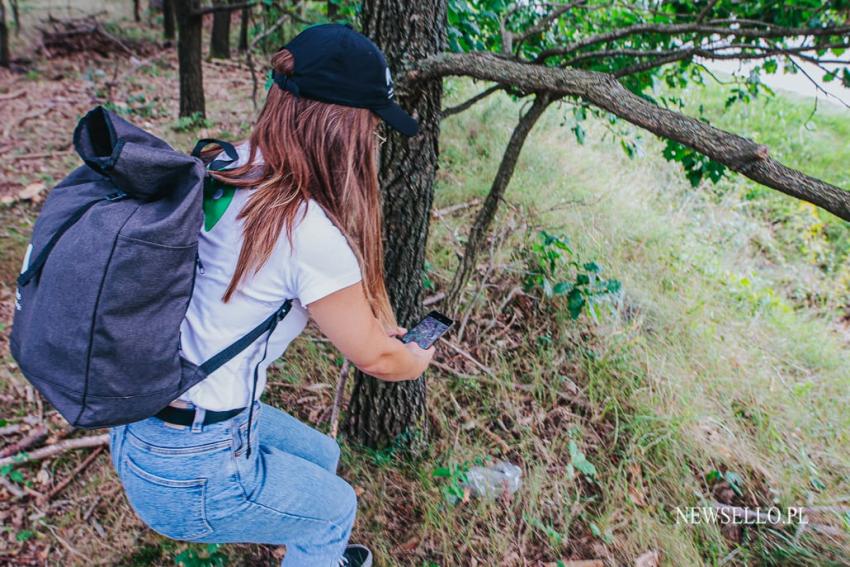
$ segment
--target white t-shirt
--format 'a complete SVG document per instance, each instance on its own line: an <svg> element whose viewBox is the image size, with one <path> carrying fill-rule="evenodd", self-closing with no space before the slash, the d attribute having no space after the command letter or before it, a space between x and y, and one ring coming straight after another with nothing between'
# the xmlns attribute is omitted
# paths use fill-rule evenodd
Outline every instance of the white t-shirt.
<svg viewBox="0 0 850 567"><path fill-rule="evenodd" d="M199 365L240 338L263 321L288 299L293 299L292 309L276 328L269 342L267 355L260 368L256 397L260 397L266 383L266 368L282 355L292 340L302 332L308 320L306 305L362 280L359 264L346 239L317 203L310 199L297 214L291 245L284 229L269 259L256 274L246 276L228 302L224 303L222 298L234 273L242 242L242 222L237 216L254 189L219 188L211 195L206 195L204 204L205 220L199 239L199 254L201 265L196 271L193 295L181 328L181 344L184 358ZM209 410L222 411L247 406L253 384L253 370L263 353L264 335L232 360L190 389L179 398ZM248 145L237 147L240 159L233 167L248 160Z"/></svg>

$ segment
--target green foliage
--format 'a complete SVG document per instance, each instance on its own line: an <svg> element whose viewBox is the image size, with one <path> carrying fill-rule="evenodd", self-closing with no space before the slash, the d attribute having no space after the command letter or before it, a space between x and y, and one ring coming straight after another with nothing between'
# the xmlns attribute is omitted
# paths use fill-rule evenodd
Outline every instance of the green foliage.
<svg viewBox="0 0 850 567"><path fill-rule="evenodd" d="M697 187L701 182L706 177L716 184L722 177L727 167L690 148L672 140L666 140L666 145L662 153L665 159L669 161L679 162L685 171L686 176L693 187Z"/></svg>
<svg viewBox="0 0 850 567"><path fill-rule="evenodd" d="M602 269L596 262L583 262L579 260L565 237L556 236L541 230L538 240L531 244L528 261L529 266L524 283L525 290L541 289L545 297L550 299L561 296L566 298L567 307L572 318L577 319L585 309L594 309L599 302L620 292L621 284L617 279L603 279L600 275Z"/></svg>
<svg viewBox="0 0 850 567"><path fill-rule="evenodd" d="M216 544L206 544L204 550L200 551L192 546L179 554L174 558L175 564L181 567L225 567L228 563L228 556L220 550L220 545Z"/></svg>
<svg viewBox="0 0 850 567"><path fill-rule="evenodd" d="M655 104L660 104L652 96L660 87L684 89L693 84L703 85L709 72L693 55L665 64L645 66L657 54L678 52L688 45L709 49L717 39L707 32L687 27L686 24L737 21L799 29L814 29L845 24L850 13L846 0L819 2L804 0L783 3L724 0L709 5L705 0L647 3L633 0L612 4L604 0L591 0L547 21L565 2L512 2L508 0L449 0L448 37L450 49L457 52L484 51L504 53L503 32L510 34L512 55L522 60L556 66L566 66L607 73L624 73L620 80L625 87ZM760 38L748 35L734 38L735 45L745 56L764 59L745 76L735 76L728 82L727 107L740 103L749 104L761 94L772 96L772 92L761 80L762 74L799 73L799 66L787 56L781 60L764 51L799 47L799 37ZM695 187L706 178L717 184L727 168L671 140L662 152L665 158L682 164L689 182ZM845 48L834 46L850 42L847 38L821 36L814 39L814 46L826 45L816 56L841 55ZM850 87L850 65L826 70L823 81L839 80ZM580 123L583 118L576 116L576 121L570 128L579 144L585 144L587 131ZM635 140L618 137L619 144L630 158L638 154ZM648 26L639 33L615 33L631 26ZM525 31L541 22L540 31L524 38ZM579 43L609 33L609 39L599 42ZM661 30L674 24L682 27L678 31ZM567 52L557 53L558 48L577 46Z"/></svg>
<svg viewBox="0 0 850 567"><path fill-rule="evenodd" d="M441 491L446 501L451 505L456 505L464 499L467 477L470 467L468 462L457 464L451 463L445 466L440 466L435 468L432 473L432 478L445 480L441 486Z"/></svg>
<svg viewBox="0 0 850 567"><path fill-rule="evenodd" d="M186 117L181 117L172 123L171 128L176 132L190 132L202 128L208 128L212 126L212 122L199 113L194 113L190 116Z"/></svg>

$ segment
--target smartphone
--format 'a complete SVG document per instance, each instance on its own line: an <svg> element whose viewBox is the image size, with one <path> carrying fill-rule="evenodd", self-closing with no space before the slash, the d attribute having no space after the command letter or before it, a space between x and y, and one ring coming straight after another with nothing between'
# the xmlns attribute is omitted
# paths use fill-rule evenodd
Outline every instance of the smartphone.
<svg viewBox="0 0 850 567"><path fill-rule="evenodd" d="M426 349L430 348L436 341L441 336L452 326L454 322L445 316L433 310L421 321L404 335L400 340L405 343L416 342L421 348Z"/></svg>

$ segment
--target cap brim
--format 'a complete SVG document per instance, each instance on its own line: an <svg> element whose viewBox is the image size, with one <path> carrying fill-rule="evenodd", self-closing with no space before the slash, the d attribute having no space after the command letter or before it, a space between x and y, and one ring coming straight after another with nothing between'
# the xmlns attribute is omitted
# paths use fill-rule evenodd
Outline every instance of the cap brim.
<svg viewBox="0 0 850 567"><path fill-rule="evenodd" d="M418 122L414 119L397 104L393 102L387 106L379 109L372 109L374 113L384 120L390 126L404 135L410 137L416 135L419 129Z"/></svg>

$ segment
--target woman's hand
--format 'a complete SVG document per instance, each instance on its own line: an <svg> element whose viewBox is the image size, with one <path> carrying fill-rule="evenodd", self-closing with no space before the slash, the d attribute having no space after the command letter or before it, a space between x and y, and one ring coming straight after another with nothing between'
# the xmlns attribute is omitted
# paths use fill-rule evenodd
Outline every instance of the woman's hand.
<svg viewBox="0 0 850 567"><path fill-rule="evenodd" d="M409 342L404 345L417 362L419 370L417 376L422 374L425 371L435 355L436 349L433 345L427 349L422 349L420 345L414 341Z"/></svg>
<svg viewBox="0 0 850 567"><path fill-rule="evenodd" d="M426 350L413 343L403 344L398 338L408 331L402 327L386 330L370 310L361 282L330 294L308 305L308 311L323 333L351 363L367 374L386 381L412 380L420 377L434 356L434 346Z"/></svg>

